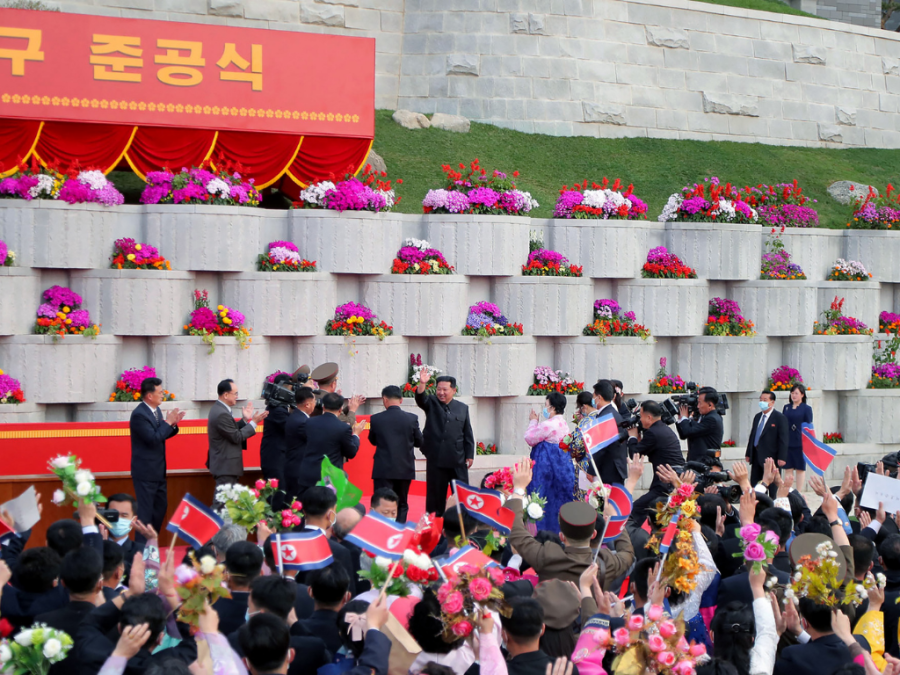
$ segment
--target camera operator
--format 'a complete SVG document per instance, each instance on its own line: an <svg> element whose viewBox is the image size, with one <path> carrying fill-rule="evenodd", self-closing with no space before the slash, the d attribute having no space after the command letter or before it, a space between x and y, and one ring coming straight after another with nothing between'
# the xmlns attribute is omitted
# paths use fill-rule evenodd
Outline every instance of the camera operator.
<svg viewBox="0 0 900 675"><path fill-rule="evenodd" d="M676 426L680 438L688 441L687 461L702 461L709 456L716 456L721 447L724 431L722 418L716 410L716 405L719 400L719 396L715 389L707 386L699 390L697 401L697 414L692 416L689 405L682 403L679 409Z"/></svg>
<svg viewBox="0 0 900 675"><path fill-rule="evenodd" d="M665 501L671 486L661 480L657 474L658 467L665 465L676 467L685 465L679 440L675 433L666 424L661 421L662 411L660 404L654 401L647 401L642 404L640 416L640 427L629 428L627 447L630 457L640 453L652 462L654 476L647 493L634 502L632 517L634 523L639 526L647 516L651 516L657 501Z"/></svg>
<svg viewBox="0 0 900 675"><path fill-rule="evenodd" d="M285 440L285 425L294 408L282 400L272 398L266 400L266 409L268 416L264 424L262 439L260 447L260 462L264 480L276 479L283 491L285 478L284 474L286 445ZM293 391L291 376L285 372L274 377L273 384L284 389ZM273 496L272 508L277 511L283 509L283 495L280 491Z"/></svg>

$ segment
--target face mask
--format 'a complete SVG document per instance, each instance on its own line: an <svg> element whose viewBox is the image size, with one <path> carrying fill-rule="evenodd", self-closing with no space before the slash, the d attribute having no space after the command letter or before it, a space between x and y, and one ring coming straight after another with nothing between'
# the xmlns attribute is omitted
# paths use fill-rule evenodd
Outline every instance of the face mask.
<svg viewBox="0 0 900 675"><path fill-rule="evenodd" d="M761 411L767 411L769 407L769 403L766 401L759 401L759 407Z"/></svg>
<svg viewBox="0 0 900 675"><path fill-rule="evenodd" d="M545 419L549 419L550 415L550 413L549 409L545 407L545 408L542 409L542 417Z"/></svg>
<svg viewBox="0 0 900 675"><path fill-rule="evenodd" d="M116 539L124 537L128 535L132 528L132 520L121 518L117 521L110 524L111 526L109 530L111 535Z"/></svg>
<svg viewBox="0 0 900 675"><path fill-rule="evenodd" d="M255 615L261 613L258 611L250 613L249 608L245 613L245 623L249 621L251 617Z"/></svg>

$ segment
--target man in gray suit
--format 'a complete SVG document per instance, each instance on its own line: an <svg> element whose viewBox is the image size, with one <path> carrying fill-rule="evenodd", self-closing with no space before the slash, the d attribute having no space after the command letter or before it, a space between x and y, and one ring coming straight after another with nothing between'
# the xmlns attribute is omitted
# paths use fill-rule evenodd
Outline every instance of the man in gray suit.
<svg viewBox="0 0 900 675"><path fill-rule="evenodd" d="M242 452L246 447L247 439L255 434L257 425L268 415L267 411L254 412L252 402L248 401L247 405L242 409L242 420L236 423L231 411L238 401L238 390L232 379L225 379L219 383L217 388L218 400L213 406L209 414L207 431L209 444L207 466L214 477L217 485L237 483L243 472Z"/></svg>

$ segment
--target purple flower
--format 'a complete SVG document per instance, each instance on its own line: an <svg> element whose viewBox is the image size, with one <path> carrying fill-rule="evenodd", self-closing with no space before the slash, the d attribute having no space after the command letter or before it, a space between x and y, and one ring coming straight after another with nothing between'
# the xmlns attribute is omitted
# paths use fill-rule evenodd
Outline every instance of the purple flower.
<svg viewBox="0 0 900 675"><path fill-rule="evenodd" d="M45 291L42 296L49 304L53 305L58 309L67 306L73 308L81 304L82 300L81 296L75 293L66 287L55 285Z"/></svg>
<svg viewBox="0 0 900 675"><path fill-rule="evenodd" d="M149 378L156 377L155 367L146 366L138 369L129 369L120 374L119 380L123 381L128 388L132 390L139 391L143 380Z"/></svg>
<svg viewBox="0 0 900 675"><path fill-rule="evenodd" d="M87 328L91 325L89 313L87 310L80 309L71 311L66 318L71 320L71 327L76 328Z"/></svg>
<svg viewBox="0 0 900 675"><path fill-rule="evenodd" d="M500 196L497 191L486 187L478 187L471 190L467 195L470 206L480 213L486 213L496 208Z"/></svg>
<svg viewBox="0 0 900 675"><path fill-rule="evenodd" d="M4 265L8 255L8 248L6 244L0 239L0 266Z"/></svg>
<svg viewBox="0 0 900 675"><path fill-rule="evenodd" d="M173 195L173 200L175 204L193 200L204 201L207 197L207 191L199 184L191 182L188 183L182 188L174 190Z"/></svg>
<svg viewBox="0 0 900 675"><path fill-rule="evenodd" d="M597 299L594 304L594 309L595 315L601 315L610 319L613 316L617 316L621 311L621 307L615 300L609 299Z"/></svg>
<svg viewBox="0 0 900 675"><path fill-rule="evenodd" d="M348 302L339 306L335 309L335 320L344 320L357 315L367 321L373 321L376 317L373 311L366 307L360 304L352 302Z"/></svg>
<svg viewBox="0 0 900 675"><path fill-rule="evenodd" d="M900 365L893 363L886 363L872 368L872 375L878 377L888 379L900 379ZM2 395L2 388L0 388L0 395Z"/></svg>
<svg viewBox="0 0 900 675"><path fill-rule="evenodd" d="M900 314L893 313L886 311L880 312L879 321L885 324L900 323Z"/></svg>
<svg viewBox="0 0 900 675"><path fill-rule="evenodd" d="M573 211L574 207L582 203L583 199L582 192L575 190L568 190L561 193L557 200L554 211L553 218L564 218L569 219L573 218Z"/></svg>
<svg viewBox="0 0 900 675"><path fill-rule="evenodd" d="M45 303L40 305L37 311L37 317L42 318L55 318L59 310L54 304Z"/></svg>
<svg viewBox="0 0 900 675"><path fill-rule="evenodd" d="M299 253L299 250L297 246L291 242L285 241L274 241L269 243L268 248L270 250L274 248L284 248L294 252Z"/></svg>
<svg viewBox="0 0 900 675"><path fill-rule="evenodd" d="M197 330L206 330L210 332L215 332L218 327L218 318L211 308L205 307L199 307L191 312L190 328Z"/></svg>
<svg viewBox="0 0 900 675"><path fill-rule="evenodd" d="M363 211L361 210L380 211L387 207L385 197L355 178L338 182L334 188L326 192L323 201L326 208L339 211L352 210Z"/></svg>
<svg viewBox="0 0 900 675"><path fill-rule="evenodd" d="M21 385L19 381L6 374L0 375L0 399L4 398L13 392L21 389Z"/></svg>
<svg viewBox="0 0 900 675"><path fill-rule="evenodd" d="M228 318L230 318L232 322L230 326L232 328L238 328L242 327L245 321L245 316L240 311L228 308Z"/></svg>

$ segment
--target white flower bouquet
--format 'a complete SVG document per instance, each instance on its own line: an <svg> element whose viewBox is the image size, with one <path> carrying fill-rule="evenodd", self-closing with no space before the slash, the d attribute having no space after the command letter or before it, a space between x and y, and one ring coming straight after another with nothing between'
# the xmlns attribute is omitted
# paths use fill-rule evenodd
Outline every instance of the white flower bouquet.
<svg viewBox="0 0 900 675"><path fill-rule="evenodd" d="M546 498L541 497L538 492L532 492L526 496L523 512L523 518L526 523L536 523L544 517L544 513L547 501Z"/></svg>
<svg viewBox="0 0 900 675"><path fill-rule="evenodd" d="M0 672L18 675L46 675L52 665L65 659L74 644L72 638L64 632L37 622L33 626L18 633L12 641L4 640L0 641Z"/></svg>
<svg viewBox="0 0 900 675"><path fill-rule="evenodd" d="M49 470L63 481L63 489L55 491L52 500L55 505L63 505L68 499L72 499L73 505L77 507L78 501L98 503L104 503L108 500L102 494L100 489L96 484L94 477L90 470L81 467L81 460L75 455L60 455L49 462Z"/></svg>

